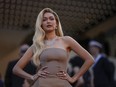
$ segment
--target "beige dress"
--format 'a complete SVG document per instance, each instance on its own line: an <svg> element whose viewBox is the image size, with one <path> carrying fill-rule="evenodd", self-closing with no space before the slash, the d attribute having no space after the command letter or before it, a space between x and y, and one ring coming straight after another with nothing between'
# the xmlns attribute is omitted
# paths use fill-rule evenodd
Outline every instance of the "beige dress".
<svg viewBox="0 0 116 87"><path fill-rule="evenodd" d="M57 77L56 73L60 71L61 70L67 71L67 64L69 59L68 54L69 53L65 52L67 51L61 48L45 48L47 49L43 50L40 56L40 60L42 68L43 67L45 66L49 67L45 69L50 73L47 77L48 78L45 78L39 77L36 81L33 86L30 87L72 87L70 83L66 80L63 80L58 77Z"/></svg>

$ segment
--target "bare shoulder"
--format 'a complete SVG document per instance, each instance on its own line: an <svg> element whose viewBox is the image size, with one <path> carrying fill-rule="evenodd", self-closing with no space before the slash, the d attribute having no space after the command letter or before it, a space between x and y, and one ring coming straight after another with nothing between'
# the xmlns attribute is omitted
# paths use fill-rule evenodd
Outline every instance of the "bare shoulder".
<svg viewBox="0 0 116 87"><path fill-rule="evenodd" d="M36 46L32 45L28 48L27 52L32 53L33 53L33 52L35 48L35 47Z"/></svg>
<svg viewBox="0 0 116 87"><path fill-rule="evenodd" d="M35 48L34 44L33 43L30 47L31 50Z"/></svg>
<svg viewBox="0 0 116 87"><path fill-rule="evenodd" d="M75 41L71 36L63 36L62 39L67 43L69 43Z"/></svg>
<svg viewBox="0 0 116 87"><path fill-rule="evenodd" d="M76 42L71 36L64 36L60 38L62 39L62 40L67 47L71 47L69 46Z"/></svg>
<svg viewBox="0 0 116 87"><path fill-rule="evenodd" d="M62 39L66 41L74 40L73 39L73 38L69 36L63 36Z"/></svg>

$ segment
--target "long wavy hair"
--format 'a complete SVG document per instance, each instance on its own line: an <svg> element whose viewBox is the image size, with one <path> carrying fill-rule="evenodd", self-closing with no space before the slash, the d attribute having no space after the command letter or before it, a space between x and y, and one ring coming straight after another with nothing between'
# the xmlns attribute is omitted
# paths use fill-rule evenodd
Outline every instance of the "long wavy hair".
<svg viewBox="0 0 116 87"><path fill-rule="evenodd" d="M52 10L53 9L48 8L46 8L42 10L39 14L36 21L35 29L35 33L33 39L33 47L34 45L33 49L34 55L33 54L33 59L32 59L34 64L37 66L41 65L40 64L40 58L39 57L45 46L44 43L45 35L45 31L43 30L41 24L42 26L43 16L44 14L48 12L48 13L52 13L55 17L57 24L57 29L55 29L56 35L61 37L62 35L63 37L63 33L60 21L58 15L56 14L57 13Z"/></svg>

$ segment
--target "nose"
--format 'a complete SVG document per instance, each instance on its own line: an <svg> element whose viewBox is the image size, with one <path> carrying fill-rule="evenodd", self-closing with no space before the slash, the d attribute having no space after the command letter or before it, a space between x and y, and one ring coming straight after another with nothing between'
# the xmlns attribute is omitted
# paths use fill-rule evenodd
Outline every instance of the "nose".
<svg viewBox="0 0 116 87"><path fill-rule="evenodd" d="M51 22L49 18L47 21L47 22Z"/></svg>

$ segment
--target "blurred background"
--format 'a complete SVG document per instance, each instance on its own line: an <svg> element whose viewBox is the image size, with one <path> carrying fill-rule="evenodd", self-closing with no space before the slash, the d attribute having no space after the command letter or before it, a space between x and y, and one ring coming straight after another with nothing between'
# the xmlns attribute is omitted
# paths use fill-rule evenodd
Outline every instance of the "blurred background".
<svg viewBox="0 0 116 87"><path fill-rule="evenodd" d="M0 0L0 71L3 81L8 62L17 58L18 57L19 49L20 45L26 41L30 44L32 44L32 37L34 32L36 19L38 15L38 14L43 8L48 7L52 9L59 15L62 26L63 27L64 35L68 35L73 37L75 39L86 48L87 42L91 39L96 38L100 40L104 43L105 47L105 51L109 58L115 65L116 66L116 17L116 0ZM71 57L75 55L74 53L71 53ZM115 70L115 79L116 77L116 68Z"/></svg>

